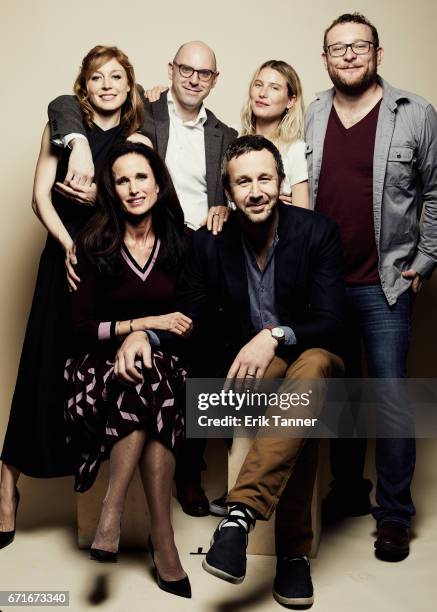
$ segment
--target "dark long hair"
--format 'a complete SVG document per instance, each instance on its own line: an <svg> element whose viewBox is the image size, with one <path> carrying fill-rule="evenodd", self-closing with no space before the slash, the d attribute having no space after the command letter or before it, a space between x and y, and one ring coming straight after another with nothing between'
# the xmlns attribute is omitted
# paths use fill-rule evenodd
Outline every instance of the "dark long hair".
<svg viewBox="0 0 437 612"><path fill-rule="evenodd" d="M143 156L149 163L159 188L157 200L152 209L152 223L155 234L161 241L160 258L160 267L167 272L176 272L180 269L186 248L186 242L183 212L167 168L157 152L142 143L125 142L118 145L111 150L97 178L97 209L95 214L77 238L88 257L102 273L113 275L118 272L120 260L120 254L125 232L125 215L115 190L112 168L116 160L120 157L132 153Z"/></svg>

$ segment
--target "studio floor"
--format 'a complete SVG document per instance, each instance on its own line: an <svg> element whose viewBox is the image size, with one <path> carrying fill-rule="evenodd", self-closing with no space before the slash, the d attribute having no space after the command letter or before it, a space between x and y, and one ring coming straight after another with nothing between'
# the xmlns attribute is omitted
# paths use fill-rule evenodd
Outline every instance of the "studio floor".
<svg viewBox="0 0 437 612"><path fill-rule="evenodd" d="M65 495L69 495L69 479L40 482L43 492L42 519L32 522L26 511L26 497L30 490L30 478L21 481L22 497L22 516L14 543L0 552L0 590L69 590L71 611L146 612L259 612L280 610L281 606L272 599L271 590L275 567L274 557L249 556L245 582L237 586L226 583L204 572L201 567L202 555L197 554L197 541L212 533L218 520L214 517L192 518L183 514L175 499L173 506L174 526L182 561L192 583L193 598L189 600L174 597L159 590L152 577L150 556L146 553L120 553L119 564L108 566L89 561L87 551L77 549L75 526L48 519L59 503L65 486ZM377 560L373 555L374 523L370 516L348 519L333 530L323 532L318 557L311 562L315 594L314 612L430 612L435 609L434 585L437 578L437 511L436 444L432 441L422 441L418 450L418 462L423 466L413 484L418 514L414 524L410 556L401 563L388 563ZM215 482L208 488L211 495L216 494L222 484ZM3 612L24 608L2 606ZM47 609L34 605L33 610Z"/></svg>

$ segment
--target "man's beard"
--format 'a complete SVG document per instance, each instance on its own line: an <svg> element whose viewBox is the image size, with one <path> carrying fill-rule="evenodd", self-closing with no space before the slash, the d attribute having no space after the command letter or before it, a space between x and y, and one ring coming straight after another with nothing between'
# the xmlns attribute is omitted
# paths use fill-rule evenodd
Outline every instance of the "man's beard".
<svg viewBox="0 0 437 612"><path fill-rule="evenodd" d="M335 88L345 95L352 96L359 96L375 83L377 79L377 70L376 65L372 69L368 70L359 80L349 83L341 79L341 73L337 69L331 70L328 66L328 73Z"/></svg>

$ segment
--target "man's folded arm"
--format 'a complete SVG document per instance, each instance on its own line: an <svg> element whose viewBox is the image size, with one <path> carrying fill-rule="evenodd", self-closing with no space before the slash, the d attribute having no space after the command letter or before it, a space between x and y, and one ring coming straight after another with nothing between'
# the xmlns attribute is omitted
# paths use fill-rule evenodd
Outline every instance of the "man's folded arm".
<svg viewBox="0 0 437 612"><path fill-rule="evenodd" d="M76 97L72 95L61 95L54 99L48 106L48 113L51 135L51 142L56 145L66 146L73 135L86 138L86 133L82 115L79 103Z"/></svg>

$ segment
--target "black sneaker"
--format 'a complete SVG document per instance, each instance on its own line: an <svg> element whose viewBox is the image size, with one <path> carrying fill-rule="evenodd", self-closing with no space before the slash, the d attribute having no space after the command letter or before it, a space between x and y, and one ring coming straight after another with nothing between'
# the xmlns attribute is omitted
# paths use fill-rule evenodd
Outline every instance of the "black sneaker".
<svg viewBox="0 0 437 612"><path fill-rule="evenodd" d="M280 604L294 606L309 606L313 604L314 598L314 594L310 571L310 564L308 560L304 555L299 557L291 558L284 557L277 560L276 573L273 588L273 596Z"/></svg>
<svg viewBox="0 0 437 612"><path fill-rule="evenodd" d="M234 584L239 584L244 580L246 571L246 551L248 539L246 531L244 528L236 524L235 526L222 527L226 522L229 523L229 519L225 519L218 526L213 535L211 547L203 561L202 566L204 570L213 575Z"/></svg>
<svg viewBox="0 0 437 612"><path fill-rule="evenodd" d="M222 496L210 502L209 503L209 508L210 514L217 516L227 516L228 512L228 507L226 501L227 497L227 493L224 493Z"/></svg>

